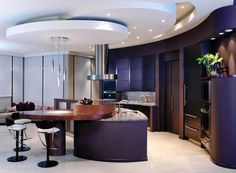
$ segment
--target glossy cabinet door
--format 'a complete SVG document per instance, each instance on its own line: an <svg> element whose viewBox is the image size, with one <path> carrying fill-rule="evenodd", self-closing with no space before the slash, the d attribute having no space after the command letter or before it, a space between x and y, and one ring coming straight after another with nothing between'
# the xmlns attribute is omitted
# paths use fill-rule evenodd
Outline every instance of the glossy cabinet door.
<svg viewBox="0 0 236 173"><path fill-rule="evenodd" d="M147 56L138 57L122 58L109 58L108 67L109 74L110 73L114 73L118 75L118 78L116 82L116 90L119 91L155 91L155 70L156 72L155 65L155 55L151 55Z"/></svg>
<svg viewBox="0 0 236 173"><path fill-rule="evenodd" d="M129 91L130 89L130 59L128 58L120 58L122 59L117 59L116 62L116 69L118 77L117 82L117 83L116 87L117 91Z"/></svg>
<svg viewBox="0 0 236 173"><path fill-rule="evenodd" d="M143 59L142 70L143 68L142 73L143 77L142 82L143 86L142 90L145 91L155 91L155 55L151 55L149 56L144 56Z"/></svg>
<svg viewBox="0 0 236 173"><path fill-rule="evenodd" d="M201 124L200 112L201 106L200 97L201 93L200 88L200 76L201 74L200 69L200 65L197 63L196 58L201 55L201 46L202 45L198 44L185 48L184 67L184 72L185 94L185 105L184 109L185 113L185 137L190 138L200 142L201 132L200 124Z"/></svg>
<svg viewBox="0 0 236 173"><path fill-rule="evenodd" d="M133 91L142 91L143 87L143 78L142 69L143 71L142 64L142 57L136 57L134 58L130 58L130 90Z"/></svg>

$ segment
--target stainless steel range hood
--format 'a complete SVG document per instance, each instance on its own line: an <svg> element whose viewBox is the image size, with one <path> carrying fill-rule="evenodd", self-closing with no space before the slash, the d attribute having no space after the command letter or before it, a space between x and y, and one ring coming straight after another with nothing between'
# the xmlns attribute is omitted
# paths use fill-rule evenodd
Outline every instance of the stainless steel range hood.
<svg viewBox="0 0 236 173"><path fill-rule="evenodd" d="M105 45L95 45L95 74L94 74L87 76L87 79L90 80L113 80L117 79L117 75L115 74L107 74L107 67L108 49L108 44L103 44Z"/></svg>

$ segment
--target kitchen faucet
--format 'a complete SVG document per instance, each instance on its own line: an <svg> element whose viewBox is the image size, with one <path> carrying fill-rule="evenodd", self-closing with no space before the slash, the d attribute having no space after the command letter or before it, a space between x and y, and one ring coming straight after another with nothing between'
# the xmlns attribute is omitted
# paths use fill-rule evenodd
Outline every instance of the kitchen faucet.
<svg viewBox="0 0 236 173"><path fill-rule="evenodd" d="M141 101L147 103L149 99L150 96L148 95L140 95L139 97Z"/></svg>
<svg viewBox="0 0 236 173"><path fill-rule="evenodd" d="M121 109L120 104L123 103L128 103L128 100L123 100L125 99L121 100L122 101L118 102L118 113L120 113Z"/></svg>
<svg viewBox="0 0 236 173"><path fill-rule="evenodd" d="M146 96L144 95L140 95L139 97L142 102L146 102Z"/></svg>

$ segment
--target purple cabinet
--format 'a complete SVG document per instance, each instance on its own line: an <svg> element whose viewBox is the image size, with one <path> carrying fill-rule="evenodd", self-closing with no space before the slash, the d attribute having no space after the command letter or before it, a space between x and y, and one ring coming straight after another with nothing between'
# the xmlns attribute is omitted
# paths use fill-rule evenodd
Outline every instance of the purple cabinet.
<svg viewBox="0 0 236 173"><path fill-rule="evenodd" d="M117 91L129 91L130 89L130 59L128 58L123 58L119 59L116 59L116 70L118 77L116 87Z"/></svg>
<svg viewBox="0 0 236 173"><path fill-rule="evenodd" d="M143 77L142 70L143 69L142 66L142 57L136 57L134 58L130 58L130 90L133 91L142 91L142 81Z"/></svg>
<svg viewBox="0 0 236 173"><path fill-rule="evenodd" d="M115 72L118 76L118 78L116 82L116 90L119 91L155 91L155 55L151 55L149 56L138 57L126 58L120 58L114 59L116 58L110 58L109 61L109 72Z"/></svg>
<svg viewBox="0 0 236 173"><path fill-rule="evenodd" d="M142 81L143 84L142 89L144 91L155 91L155 55L151 55L149 56L144 56L143 59L142 70L143 68L142 73L143 76Z"/></svg>

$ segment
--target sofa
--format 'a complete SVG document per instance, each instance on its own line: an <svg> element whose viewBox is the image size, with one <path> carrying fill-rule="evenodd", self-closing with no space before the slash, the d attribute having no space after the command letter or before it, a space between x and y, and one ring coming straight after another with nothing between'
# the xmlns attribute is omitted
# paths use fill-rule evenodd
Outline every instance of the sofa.
<svg viewBox="0 0 236 173"><path fill-rule="evenodd" d="M5 120L6 118L10 118L14 113L24 111L28 111L35 110L35 104L31 102L24 102L26 103L21 102L17 103L18 104L14 103L11 104L11 97L0 97L0 124L5 124Z"/></svg>
<svg viewBox="0 0 236 173"><path fill-rule="evenodd" d="M11 107L11 96L1 96L0 99L0 124L5 124L5 119L9 117L11 117L12 113L10 113L6 112L6 108Z"/></svg>

